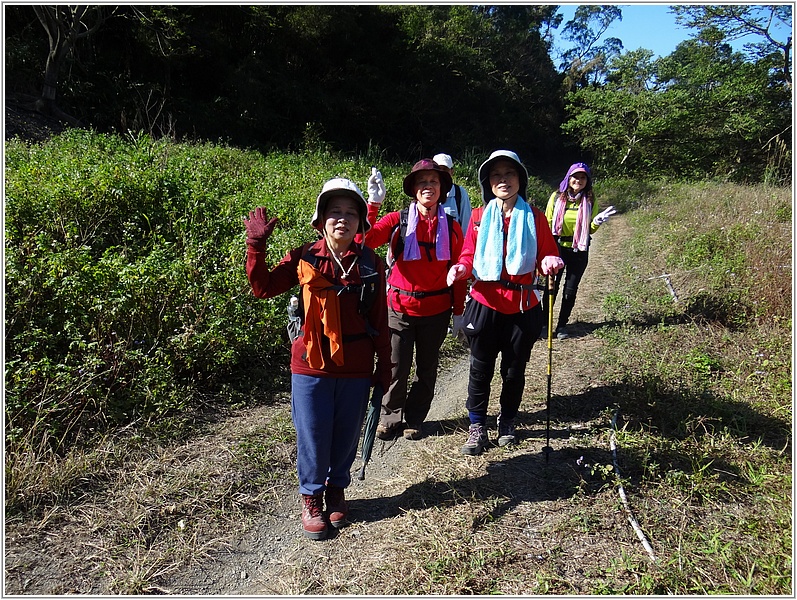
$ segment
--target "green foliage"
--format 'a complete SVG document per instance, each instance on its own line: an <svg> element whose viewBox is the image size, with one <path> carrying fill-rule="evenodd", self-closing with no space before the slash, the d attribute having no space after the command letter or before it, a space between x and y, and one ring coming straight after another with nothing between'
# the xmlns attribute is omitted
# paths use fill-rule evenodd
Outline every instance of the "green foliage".
<svg viewBox="0 0 797 600"><path fill-rule="evenodd" d="M604 308L621 322L597 331L604 342L596 361L607 375L624 424L617 435L623 474L630 482L631 503L658 555L655 570L630 564L612 564L605 574L607 583L596 588L600 592L689 594L702 593L750 594L785 593L791 586L792 389L791 378L792 337L789 300L782 304L769 299L789 294L790 281L782 267L790 268L791 248L781 249L790 227L774 218L792 190L705 182L696 185L666 184L627 219L635 230L622 251L629 259L613 290L604 300ZM661 278L648 277L666 272L680 300L669 299ZM623 578L633 574L632 583L623 586Z"/></svg>
<svg viewBox="0 0 797 600"><path fill-rule="evenodd" d="M21 441L33 432L46 432L55 446L105 428L135 422L171 428L179 418L190 419L200 403L212 398L230 401L244 399L256 388L284 385L284 301L259 301L251 295L244 271L245 254L243 216L259 204L281 220L269 249L269 260L276 263L288 249L315 238L308 225L320 181L342 174L363 182L368 167L322 154L265 156L221 146L172 144L143 135L126 139L74 130L45 144L30 146L18 141L6 144L6 384L7 442Z"/></svg>
<svg viewBox="0 0 797 600"><path fill-rule="evenodd" d="M597 177L595 183L595 193L601 207L612 205L620 212L627 212L645 205L660 191L665 184L663 180L657 180L649 178L639 178Z"/></svg>
<svg viewBox="0 0 797 600"><path fill-rule="evenodd" d="M561 68L566 72L565 84L568 90L574 87L584 87L597 83L605 76L607 63L613 58L619 55L622 48L622 42L616 38L600 39L613 22L622 19L622 11L619 6L607 5L582 5L577 7L572 20L565 24L562 33L563 37L570 40L575 46L563 52Z"/></svg>
<svg viewBox="0 0 797 600"><path fill-rule="evenodd" d="M59 106L86 126L105 132L141 132L174 139L212 140L246 148L367 153L376 146L388 160L410 162L440 151L463 155L475 149L482 156L499 147L510 148L544 172L556 172L573 159L574 148L605 176L664 176L695 180L708 176L736 182L760 181L783 186L791 179L791 88L790 41L780 42L771 37L775 27L790 23L791 6L673 6L681 22L698 30L697 38L685 41L669 56L654 60L650 50L639 49L621 54L621 40L604 37L611 23L622 18L621 6L581 5L560 33L572 45L561 51L560 73L553 63L552 30L563 24L556 5L121 5L89 39L80 39L66 58L58 89ZM49 46L32 7L9 5L6 11L6 81L12 95L39 96ZM746 35L752 39L743 53L733 53L727 41Z"/></svg>
<svg viewBox="0 0 797 600"><path fill-rule="evenodd" d="M490 139L530 156L549 159L551 148L560 149L561 102L557 75L540 32L556 11L556 6L495 7L398 5L219 5L116 6L115 16L92 35L90 48L79 40L58 89L59 104L69 113L97 130L124 133L130 130L179 139L222 140L241 147L298 149L309 140L357 154L373 144L387 150L392 159L411 161L443 150L458 153ZM12 7L6 44L13 49L12 76L15 88L37 93L46 56L46 39L30 7ZM28 60L39 66L36 71L21 60L32 47Z"/></svg>
<svg viewBox="0 0 797 600"><path fill-rule="evenodd" d="M732 53L729 45L690 40L681 43L671 55L651 62L651 54L639 51L618 57L612 64L604 86L581 89L566 96L569 119L561 126L585 150L594 154L596 166L609 174L628 175L632 173L693 179L710 176L732 181L782 181L788 178L787 158L791 156L791 145L783 137L790 124L789 89L772 81L773 64L770 56L748 63L740 53ZM771 140L762 146L761 140Z"/></svg>

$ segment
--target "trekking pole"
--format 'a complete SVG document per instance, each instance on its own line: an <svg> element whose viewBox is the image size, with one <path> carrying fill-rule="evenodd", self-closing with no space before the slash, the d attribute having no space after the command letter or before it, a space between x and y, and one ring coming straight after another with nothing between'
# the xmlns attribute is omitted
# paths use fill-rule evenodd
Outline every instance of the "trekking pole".
<svg viewBox="0 0 797 600"><path fill-rule="evenodd" d="M546 433L546 445L543 449L545 456L546 463L548 462L549 456L552 451L550 444L550 408L551 392L552 370L552 350L553 328L553 303L554 275L549 273L548 278L548 283L546 292L548 303L548 311L547 342L548 352L547 377L546 420L547 418Z"/></svg>

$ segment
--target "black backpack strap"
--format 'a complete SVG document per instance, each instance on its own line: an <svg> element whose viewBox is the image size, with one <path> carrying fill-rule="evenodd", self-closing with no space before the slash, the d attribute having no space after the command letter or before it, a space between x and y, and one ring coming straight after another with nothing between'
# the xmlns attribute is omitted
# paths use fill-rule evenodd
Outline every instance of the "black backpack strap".
<svg viewBox="0 0 797 600"><path fill-rule="evenodd" d="M455 201L457 208L458 214L461 218L461 208L462 192L461 194L462 188L458 184L453 184L455 196Z"/></svg>
<svg viewBox="0 0 797 600"><path fill-rule="evenodd" d="M371 248L363 247L362 252L357 264L357 268L361 279L361 284L333 285L332 289L336 291L338 295L345 293L359 293L359 311L365 318L367 330L367 335L373 337L378 335L378 331L368 321L367 315L379 296L379 290L380 274L376 267L376 254ZM303 245L302 258L316 269L322 259L315 253L310 250L314 244L313 242ZM301 293L299 297L300 305L299 313L301 317L300 324L303 325L304 319L304 311ZM344 336L344 341L352 341L366 334L354 336ZM296 335L300 334L302 330L298 329Z"/></svg>
<svg viewBox="0 0 797 600"><path fill-rule="evenodd" d="M376 267L376 255L372 248L363 245L361 255L358 265L358 271L361 280L360 293L359 311L365 319L367 334L372 337L378 336L378 331L373 327L368 319L368 315L379 296L380 288L380 274Z"/></svg>
<svg viewBox="0 0 797 600"><path fill-rule="evenodd" d="M394 226L389 241L389 268L393 264L399 255L403 252L408 224L408 219L409 207L405 207L400 213L400 220L398 225ZM453 253L453 223L457 220L451 215L446 213L449 230L449 254ZM431 249L435 246L434 242L418 242L418 245L426 250L427 260L432 261ZM396 239L395 244L392 242Z"/></svg>
<svg viewBox="0 0 797 600"><path fill-rule="evenodd" d="M315 244L315 242L310 242L305 244L302 248L302 260L303 260L311 265L318 270L321 258L314 252L310 251Z"/></svg>
<svg viewBox="0 0 797 600"><path fill-rule="evenodd" d="M408 223L408 219L409 207L406 207L399 212L399 224L392 229L388 246L388 258L389 268L394 263L404 250L404 244Z"/></svg>

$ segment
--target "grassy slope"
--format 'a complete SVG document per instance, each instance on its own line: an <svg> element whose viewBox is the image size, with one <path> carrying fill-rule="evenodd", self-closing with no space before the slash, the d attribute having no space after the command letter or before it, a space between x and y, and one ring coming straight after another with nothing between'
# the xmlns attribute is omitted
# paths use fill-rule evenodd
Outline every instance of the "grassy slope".
<svg viewBox="0 0 797 600"><path fill-rule="evenodd" d="M785 594L791 590L791 248L782 243L790 232L790 190L710 184L649 187L629 202L627 187L605 185L601 203L624 206L632 231L616 249L616 271L588 275L599 283L601 317L588 316L590 343L570 359L581 368L570 389L560 389L554 429L570 432L558 461L547 467L525 456L539 451L537 440L465 468L456 453L461 436L433 438L419 458L418 473L435 473L433 478L409 475L405 506L396 516L334 545L314 545L296 555L276 593L684 593ZM292 481L292 433L286 406L242 430L235 423L243 414L201 428L186 442L154 444L136 436L119 439L112 435L94 449L73 452L58 460L19 455L12 472L22 481L38 481L36 508L6 521L6 593L62 593L66 591L135 593L149 590L262 518L263 503ZM607 441L611 416L620 415L621 470L634 509L659 558L650 565L623 517L616 493ZM334 574L314 569L331 551L342 564ZM523 405L530 423L540 427L539 396ZM659 276L666 273L680 300L675 304ZM518 492L517 482L545 492ZM398 186L402 170L397 168L388 187ZM544 389L538 379L530 389Z"/></svg>

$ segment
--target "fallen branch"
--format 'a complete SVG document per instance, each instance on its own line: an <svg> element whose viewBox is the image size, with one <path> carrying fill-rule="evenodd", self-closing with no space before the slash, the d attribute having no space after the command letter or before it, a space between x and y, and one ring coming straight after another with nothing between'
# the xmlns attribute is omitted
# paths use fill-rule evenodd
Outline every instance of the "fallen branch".
<svg viewBox="0 0 797 600"><path fill-rule="evenodd" d="M612 453L613 461L619 494L630 523L636 534L649 556L652 562L656 562L656 558L652 548L645 535L635 518L630 508L620 477L620 471L617 459L616 434L616 422L618 414L616 410L611 421L612 432L610 438L610 446Z"/></svg>
<svg viewBox="0 0 797 600"><path fill-rule="evenodd" d="M668 290L672 297L674 302L678 302L678 297L671 283L670 279L671 275L665 273L665 274L658 276L651 277L647 279L649 281L655 279L663 279Z"/></svg>

